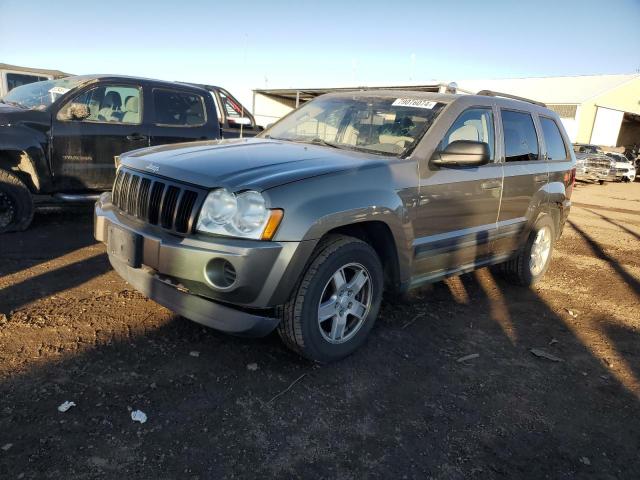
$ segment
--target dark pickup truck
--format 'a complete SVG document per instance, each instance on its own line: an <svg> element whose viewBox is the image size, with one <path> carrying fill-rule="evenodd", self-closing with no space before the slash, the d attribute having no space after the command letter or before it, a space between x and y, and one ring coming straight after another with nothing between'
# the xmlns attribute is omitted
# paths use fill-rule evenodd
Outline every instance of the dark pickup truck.
<svg viewBox="0 0 640 480"><path fill-rule="evenodd" d="M69 77L33 83L15 88L0 100L0 233L22 230L28 227L33 216L34 202L74 202L95 200L100 192L111 189L116 169L114 158L124 152L155 145L255 135L260 130L253 119L229 93L217 87L112 75L70 76Z"/></svg>

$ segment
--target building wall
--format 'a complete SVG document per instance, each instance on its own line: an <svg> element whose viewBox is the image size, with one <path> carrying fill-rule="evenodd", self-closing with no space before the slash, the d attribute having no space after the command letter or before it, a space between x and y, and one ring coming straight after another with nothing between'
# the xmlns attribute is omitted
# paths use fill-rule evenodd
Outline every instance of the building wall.
<svg viewBox="0 0 640 480"><path fill-rule="evenodd" d="M582 103L577 136L575 141L581 143L590 143L592 135L598 107L602 107L636 114L640 114L640 78L636 78L620 86L588 100Z"/></svg>
<svg viewBox="0 0 640 480"><path fill-rule="evenodd" d="M253 113L256 119L257 124L265 127L275 122L291 111L295 108L295 101L289 101L285 99L279 99L255 92L254 100Z"/></svg>

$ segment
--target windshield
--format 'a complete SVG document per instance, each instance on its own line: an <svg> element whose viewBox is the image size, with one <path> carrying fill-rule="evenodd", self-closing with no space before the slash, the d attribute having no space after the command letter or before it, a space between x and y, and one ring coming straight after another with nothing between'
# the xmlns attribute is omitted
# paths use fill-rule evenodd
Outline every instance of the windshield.
<svg viewBox="0 0 640 480"><path fill-rule="evenodd" d="M5 103L33 110L44 110L50 106L63 95L70 90L74 88L85 79L71 77L67 78L32 83L17 87L10 91L2 100Z"/></svg>
<svg viewBox="0 0 640 480"><path fill-rule="evenodd" d="M332 147L384 155L401 156L408 154L418 143L445 105L421 98L405 98L369 96L319 98L306 104L274 125L262 134L262 137L306 143L313 143Z"/></svg>

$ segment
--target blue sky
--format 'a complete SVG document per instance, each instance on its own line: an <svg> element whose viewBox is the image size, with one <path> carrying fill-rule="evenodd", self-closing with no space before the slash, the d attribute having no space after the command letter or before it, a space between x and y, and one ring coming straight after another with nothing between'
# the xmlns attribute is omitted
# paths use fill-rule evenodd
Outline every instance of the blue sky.
<svg viewBox="0 0 640 480"><path fill-rule="evenodd" d="M247 99L252 88L276 87L387 84L470 78L489 78L634 72L640 69L640 0L564 1L409 1L395 0L289 2L276 0L226 2L208 1L48 1L0 0L0 62L57 69L75 73L113 73L220 84Z"/></svg>

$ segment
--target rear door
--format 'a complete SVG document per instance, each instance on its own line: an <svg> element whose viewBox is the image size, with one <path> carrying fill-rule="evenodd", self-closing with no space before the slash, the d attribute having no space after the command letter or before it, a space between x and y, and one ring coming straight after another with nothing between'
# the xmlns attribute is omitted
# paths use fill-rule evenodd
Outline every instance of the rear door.
<svg viewBox="0 0 640 480"><path fill-rule="evenodd" d="M202 90L195 91L186 89L163 86L152 87L148 93L148 101L151 105L150 138L151 145L157 145L219 138L219 130L216 119L209 118L208 112L214 112L213 100Z"/></svg>
<svg viewBox="0 0 640 480"><path fill-rule="evenodd" d="M52 148L51 157L56 189L69 191L102 190L111 188L115 175L114 156L127 151L149 146L148 132L142 121L144 108L141 84L119 83L115 82L95 84L84 89L68 101L53 113L52 126Z"/></svg>
<svg viewBox="0 0 640 480"><path fill-rule="evenodd" d="M527 233L541 208L545 207L547 201L546 186L548 182L548 167L543 154L540 130L536 116L529 111L501 108L500 112L503 147L504 176L503 189L498 222L498 234L495 247L496 253L507 253L517 249L523 240L522 235Z"/></svg>

